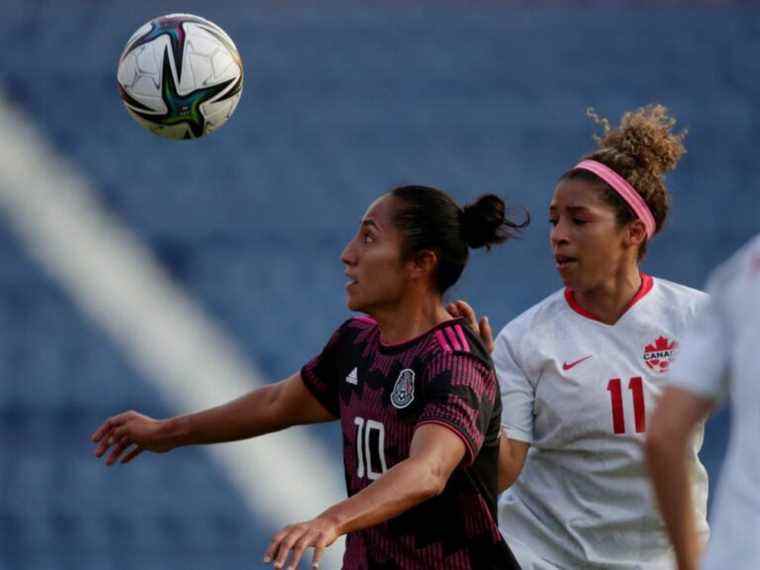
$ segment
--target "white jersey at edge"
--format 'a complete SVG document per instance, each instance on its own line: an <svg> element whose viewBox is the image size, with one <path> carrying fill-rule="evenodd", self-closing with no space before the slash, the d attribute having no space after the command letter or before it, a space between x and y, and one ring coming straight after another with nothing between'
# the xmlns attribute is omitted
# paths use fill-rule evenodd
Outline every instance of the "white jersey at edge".
<svg viewBox="0 0 760 570"><path fill-rule="evenodd" d="M760 495L757 490L760 479L760 326L760 236L758 236L718 269L711 278L708 287L711 297L708 308L685 340L683 353L672 373L670 383L703 397L719 400L730 395L732 410L732 429L726 458L716 497L713 535L708 546L704 568L708 570L741 569L753 570L760 567Z"/></svg>
<svg viewBox="0 0 760 570"><path fill-rule="evenodd" d="M521 561L526 568L623 569L659 570L672 568L672 552L646 474L643 452L646 424L669 373L683 336L709 298L703 292L643 274L642 287L623 316L613 325L604 324L580 308L569 290L557 292L510 322L498 335L493 356L501 387L503 408L502 422L510 438L532 443L518 480L499 499L500 528L515 552L530 551L530 560ZM701 429L691 452L692 472L702 532L706 532L707 475L697 456L702 440Z"/></svg>

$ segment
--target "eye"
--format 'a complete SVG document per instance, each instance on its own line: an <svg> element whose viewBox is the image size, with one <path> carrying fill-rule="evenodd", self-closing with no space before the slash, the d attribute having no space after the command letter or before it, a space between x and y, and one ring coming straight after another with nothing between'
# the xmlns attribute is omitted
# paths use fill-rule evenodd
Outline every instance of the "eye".
<svg viewBox="0 0 760 570"><path fill-rule="evenodd" d="M374 238L369 232L363 234L362 238L362 242L365 244L369 244L374 243L375 239Z"/></svg>
<svg viewBox="0 0 760 570"><path fill-rule="evenodd" d="M573 223L576 225L584 225L588 223L586 220L582 220L577 218L573 218Z"/></svg>
<svg viewBox="0 0 760 570"><path fill-rule="evenodd" d="M558 221L556 218L550 218L549 221L550 225L555 226L557 225Z"/></svg>

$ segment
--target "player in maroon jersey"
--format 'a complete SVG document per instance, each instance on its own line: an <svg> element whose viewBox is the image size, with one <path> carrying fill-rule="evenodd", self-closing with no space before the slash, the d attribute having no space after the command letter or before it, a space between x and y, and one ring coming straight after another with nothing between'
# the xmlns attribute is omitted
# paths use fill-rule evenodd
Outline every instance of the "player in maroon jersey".
<svg viewBox="0 0 760 570"><path fill-rule="evenodd" d="M462 209L443 191L423 186L399 187L375 201L364 215L358 232L341 254L348 278L347 306L369 316L349 319L335 332L322 353L286 380L257 390L224 406L166 420L155 420L131 411L110 418L93 435L98 458L111 450L106 464L127 463L143 451L165 452L182 445L214 443L253 437L294 425L339 420L343 431L345 473L349 498L329 508L314 519L286 527L275 536L264 558L278 568L296 568L306 548L314 548L313 567L317 567L322 551L343 534L348 534L343 566L344 570L417 569L482 570L519 568L499 532L496 517L497 470L501 407L498 386L490 357L475 334L447 312L441 296L459 278L467 262L469 249L501 244L523 226L506 218L504 201L489 194Z"/></svg>

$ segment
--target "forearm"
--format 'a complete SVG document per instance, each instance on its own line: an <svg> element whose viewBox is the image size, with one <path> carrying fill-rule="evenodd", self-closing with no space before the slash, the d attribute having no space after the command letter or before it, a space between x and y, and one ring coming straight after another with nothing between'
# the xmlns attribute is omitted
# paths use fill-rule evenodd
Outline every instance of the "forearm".
<svg viewBox="0 0 760 570"><path fill-rule="evenodd" d="M225 404L202 411L172 418L166 421L167 435L175 446L219 443L240 440L276 431L289 425L287 418L277 416L273 413L276 409L275 403L280 389L278 383L261 388Z"/></svg>
<svg viewBox="0 0 760 570"><path fill-rule="evenodd" d="M697 570L701 546L696 528L689 474L686 452L686 442L666 439L657 441L650 441L648 445L649 468L658 504L670 538L676 553L679 570Z"/></svg>
<svg viewBox="0 0 760 570"><path fill-rule="evenodd" d="M333 506L320 515L336 522L341 535L373 526L391 518L441 493L445 487L448 475L436 472L434 468L421 461L410 458L398 464L369 486L356 495Z"/></svg>
<svg viewBox="0 0 760 570"><path fill-rule="evenodd" d="M501 434L498 467L498 492L501 493L511 486L517 479L523 468L529 445L528 443L516 440L510 440L504 430Z"/></svg>
<svg viewBox="0 0 760 570"><path fill-rule="evenodd" d="M227 442L250 438L277 431L293 425L330 421L335 419L316 399L306 387L299 374L296 374L278 383L260 388L242 397L220 406L203 411L170 419L165 423L168 436L175 446Z"/></svg>

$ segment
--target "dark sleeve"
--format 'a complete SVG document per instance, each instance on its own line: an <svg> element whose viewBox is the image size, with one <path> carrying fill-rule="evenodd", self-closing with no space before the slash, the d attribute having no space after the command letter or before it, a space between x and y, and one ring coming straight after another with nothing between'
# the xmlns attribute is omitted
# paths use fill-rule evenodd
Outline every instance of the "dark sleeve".
<svg viewBox="0 0 760 570"><path fill-rule="evenodd" d="M477 456L484 442L490 421L496 404L497 382L493 370L480 360L470 355L458 353L445 353L433 358L423 374L425 395L424 407L418 421L417 426L429 423L434 423L445 426L455 432L463 441L466 447L465 465L471 464Z"/></svg>
<svg viewBox="0 0 760 570"><path fill-rule="evenodd" d="M301 379L309 390L326 409L336 417L340 415L338 392L338 354L346 323L336 330L320 354L307 363L301 370Z"/></svg>

